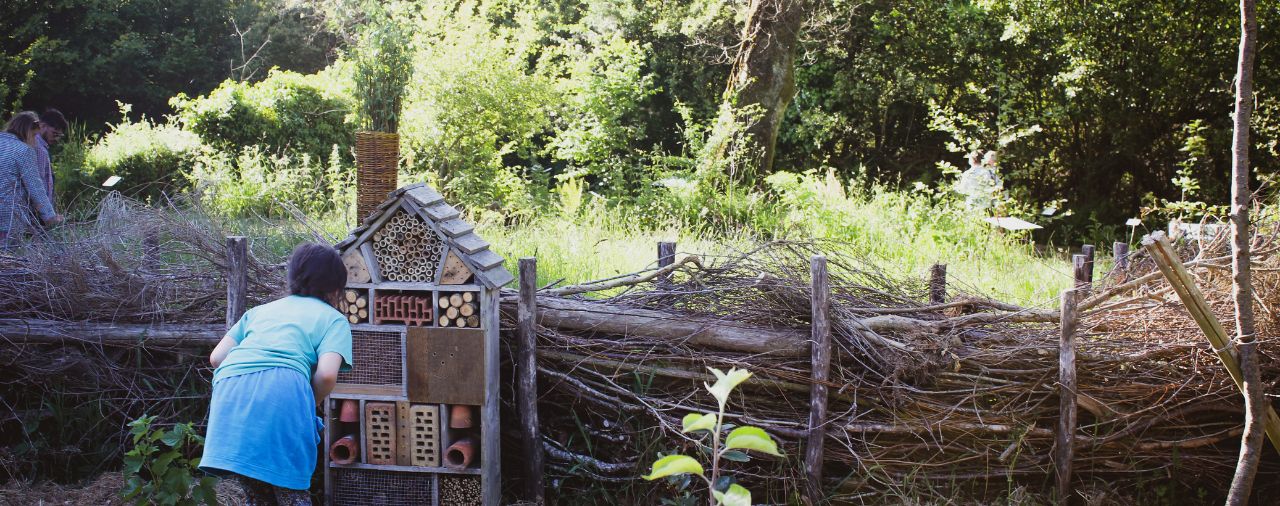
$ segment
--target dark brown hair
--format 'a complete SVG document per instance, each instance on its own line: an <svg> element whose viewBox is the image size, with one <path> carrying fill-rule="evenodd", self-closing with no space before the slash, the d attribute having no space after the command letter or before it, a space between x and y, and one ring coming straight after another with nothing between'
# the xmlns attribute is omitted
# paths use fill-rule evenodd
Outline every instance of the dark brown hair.
<svg viewBox="0 0 1280 506"><path fill-rule="evenodd" d="M64 133L68 128L68 123L64 116L59 110L53 108L49 108L39 115L40 122Z"/></svg>
<svg viewBox="0 0 1280 506"><path fill-rule="evenodd" d="M33 112L29 111L25 111L16 114L9 120L5 126L5 131L14 135L25 143L34 145L35 139L35 135L39 126L39 117Z"/></svg>
<svg viewBox="0 0 1280 506"><path fill-rule="evenodd" d="M343 288L346 282L347 271L338 253L332 246L316 243L304 243L295 248L288 261L288 279L290 294L314 297L328 302L331 295Z"/></svg>

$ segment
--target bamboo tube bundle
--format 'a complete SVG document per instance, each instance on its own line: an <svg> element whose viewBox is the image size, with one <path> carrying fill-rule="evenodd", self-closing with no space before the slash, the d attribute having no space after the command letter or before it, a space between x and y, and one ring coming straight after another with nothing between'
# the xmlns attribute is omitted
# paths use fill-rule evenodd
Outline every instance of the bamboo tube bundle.
<svg viewBox="0 0 1280 506"><path fill-rule="evenodd" d="M474 292L445 293L441 292L437 298L437 326L444 327L475 328L480 327L479 312L479 303Z"/></svg>
<svg viewBox="0 0 1280 506"><path fill-rule="evenodd" d="M401 210L387 221L379 231L374 234L373 247L383 279L390 281L425 282L433 282L443 249L443 245L436 233L419 217Z"/></svg>

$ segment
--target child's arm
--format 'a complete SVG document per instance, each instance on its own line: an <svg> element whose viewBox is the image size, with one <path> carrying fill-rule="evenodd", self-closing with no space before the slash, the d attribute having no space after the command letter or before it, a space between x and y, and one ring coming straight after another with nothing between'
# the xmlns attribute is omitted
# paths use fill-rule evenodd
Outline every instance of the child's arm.
<svg viewBox="0 0 1280 506"><path fill-rule="evenodd" d="M319 357L318 363L312 380L313 386L313 391L317 405L321 405L326 397L331 393L335 386L338 374L344 360L341 354L334 352L326 352Z"/></svg>
<svg viewBox="0 0 1280 506"><path fill-rule="evenodd" d="M210 364L216 369L225 359L229 353L237 344L235 338L230 335L223 338L211 353L210 358Z"/></svg>

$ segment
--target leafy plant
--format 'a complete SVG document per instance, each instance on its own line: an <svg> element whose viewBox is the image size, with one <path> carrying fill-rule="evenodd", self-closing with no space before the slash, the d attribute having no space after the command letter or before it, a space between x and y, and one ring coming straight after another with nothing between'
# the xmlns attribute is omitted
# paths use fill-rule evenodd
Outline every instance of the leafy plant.
<svg viewBox="0 0 1280 506"><path fill-rule="evenodd" d="M413 58L408 48L409 36L399 25L392 21L383 21L373 26L364 35L354 52L354 82L362 125L370 130L395 134L398 129L406 87L413 72Z"/></svg>
<svg viewBox="0 0 1280 506"><path fill-rule="evenodd" d="M197 469L200 457L189 457L201 449L205 440L193 428L191 423L174 424L173 429L153 428L156 416L144 416L129 423L133 447L125 454L124 461L125 488L121 493L122 498L133 501L137 504L154 504L184 506L193 506L199 504L217 505L217 499L214 487L218 479L209 476L199 477Z"/></svg>
<svg viewBox="0 0 1280 506"><path fill-rule="evenodd" d="M714 385L703 385L716 398L719 408L716 413L690 413L684 417L682 424L684 433L705 431L710 433L711 475L707 476L702 465L694 458L682 454L667 455L654 462L650 473L643 478L649 480L680 475L697 475L706 482L710 495L710 504L728 506L751 506L751 493L744 487L733 482L726 487L721 486L721 474L720 463L722 459L740 462L750 461L744 450L750 450L781 457L773 438L762 429L752 426L736 426L722 439L722 433L726 428L724 422L725 408L731 391L751 376L749 371L733 368L727 373L715 368L708 368L718 378Z"/></svg>

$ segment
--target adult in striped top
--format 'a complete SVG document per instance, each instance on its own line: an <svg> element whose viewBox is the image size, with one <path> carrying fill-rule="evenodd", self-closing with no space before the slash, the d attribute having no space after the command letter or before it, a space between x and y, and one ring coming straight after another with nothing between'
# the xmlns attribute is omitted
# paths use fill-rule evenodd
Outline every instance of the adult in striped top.
<svg viewBox="0 0 1280 506"><path fill-rule="evenodd" d="M14 116L5 126L4 132L0 132L0 246L7 246L39 226L35 223L37 216L42 225L51 226L62 222L63 218L54 209L37 161L36 139L40 126L38 116L32 112L21 112Z"/></svg>

